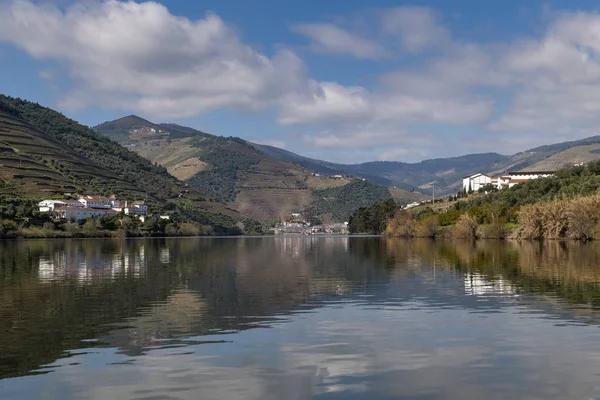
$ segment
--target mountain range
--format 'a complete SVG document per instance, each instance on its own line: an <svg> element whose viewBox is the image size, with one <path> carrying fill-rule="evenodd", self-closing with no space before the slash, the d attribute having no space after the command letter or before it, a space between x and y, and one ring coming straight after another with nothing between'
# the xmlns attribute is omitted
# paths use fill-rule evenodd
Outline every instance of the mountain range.
<svg viewBox="0 0 600 400"><path fill-rule="evenodd" d="M414 163L387 161L379 161L356 164L339 164L308 158L272 146L256 145L259 149L277 160L297 163L313 170L331 174L349 174L367 178L379 184L411 190L419 190L429 195L435 186L435 192L444 195L456 193L460 189L463 176L476 172L498 175L509 171L534 170L556 170L567 164L587 162L600 158L600 135L583 139L543 146L532 149L509 156L496 153L471 154L457 157L432 159Z"/></svg>
<svg viewBox="0 0 600 400"><path fill-rule="evenodd" d="M315 191L350 183L357 179L365 179L374 184L386 186L399 202L408 202L422 198L419 194L430 196L434 190L440 195L455 194L461 187L462 176L476 172L481 172L496 175L511 171L528 170L555 170L567 164L586 162L600 158L600 136L538 147L512 155L504 155L493 152L427 160L416 163L378 161L355 164L342 164L309 158L276 147L248 142L238 138L225 138L173 124L156 124L135 116L130 116L96 126L95 130L145 157L166 167L173 175L243 211L259 208L264 212L253 212L257 218L272 217L279 213L279 201L272 202L268 198L280 189L285 197L289 197L289 190L299 191L292 198L299 199L284 212L311 204L315 201ZM239 165L236 174L222 172L232 169L219 165L236 153L244 155L242 160L230 163ZM220 192L209 185L215 178L224 179ZM351 177L336 181L329 178L336 175ZM322 176L315 180L309 172L318 172ZM274 191L267 196L267 189Z"/></svg>
<svg viewBox="0 0 600 400"><path fill-rule="evenodd" d="M174 124L154 123L132 115L114 121L106 122L95 127L96 131L148 159L165 167L169 173L198 190L256 220L268 220L287 219L294 213L303 213L306 217L328 222L346 221L355 209L394 196L398 202L406 203L426 198L421 192L390 188L369 180L347 174L332 174L318 173L311 166L273 156L262 146L234 137L222 137ZM340 178L333 175L345 175Z"/></svg>
<svg viewBox="0 0 600 400"><path fill-rule="evenodd" d="M455 193L459 190L463 176L476 171L495 175L512 170L554 170L566 164L586 162L600 158L600 136L538 147L513 155L503 155L496 153L473 154L456 157L427 160L417 163L393 162L371 162L349 165L308 158L279 148L249 142L239 138L218 136L176 124L154 123L133 115L88 128L51 109L23 100L0 95L0 196L21 196L36 199L73 193L115 194L134 199L145 199L156 211L169 213L216 226L225 231L247 218L263 221L285 219L298 212L315 221L338 222L347 220L351 213L376 201L394 197L399 204L428 199L434 187L436 196Z"/></svg>

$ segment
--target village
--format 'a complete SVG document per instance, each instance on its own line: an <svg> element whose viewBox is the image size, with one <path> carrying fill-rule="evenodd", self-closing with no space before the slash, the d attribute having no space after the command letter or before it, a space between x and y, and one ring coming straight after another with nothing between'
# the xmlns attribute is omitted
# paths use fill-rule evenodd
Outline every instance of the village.
<svg viewBox="0 0 600 400"><path fill-rule="evenodd" d="M273 230L275 234L300 235L334 235L347 234L349 233L348 226L348 222L338 223L313 225L306 221L301 213L292 213L289 219L276 225Z"/></svg>
<svg viewBox="0 0 600 400"><path fill-rule="evenodd" d="M125 215L138 218L144 223L148 216L148 206L142 201L131 201L118 199L114 196L109 197L89 195L81 195L77 199L67 200L44 200L38 203L39 212L51 214L54 218L71 221L78 221L85 220L89 218L95 219L105 217L113 217L121 213ZM168 216L161 216L158 218L168 219Z"/></svg>

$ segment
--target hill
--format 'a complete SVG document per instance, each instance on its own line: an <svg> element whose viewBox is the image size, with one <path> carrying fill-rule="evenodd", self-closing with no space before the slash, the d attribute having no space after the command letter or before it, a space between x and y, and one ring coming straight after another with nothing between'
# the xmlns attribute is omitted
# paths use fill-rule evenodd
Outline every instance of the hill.
<svg viewBox="0 0 600 400"><path fill-rule="evenodd" d="M85 190L96 192L111 188L116 192L125 193L134 197L143 197L143 192L133 185L126 181L121 179L111 171L102 167L91 160L78 154L71 148L40 131L35 127L2 108L4 104L0 103L0 178L5 184L13 182L13 190L35 197L40 197L58 194L81 192Z"/></svg>
<svg viewBox="0 0 600 400"><path fill-rule="evenodd" d="M363 177L386 186L394 186L407 190L417 190L430 195L434 185L436 193L443 195L456 193L460 189L462 176L477 172L498 175L509 171L530 170L556 170L567 164L585 163L600 159L600 135L588 138L538 147L509 156L493 153L471 154L458 157L432 159L414 163L387 161L381 161L347 165L331 163L304 157L272 146L256 145L259 149L277 160L297 163L307 168L334 174L349 174L359 177Z"/></svg>
<svg viewBox="0 0 600 400"><path fill-rule="evenodd" d="M295 212L310 213L314 210L324 210L320 214L330 214L326 218L341 222L347 213L332 215L329 211L338 200L331 197L324 201L318 191L344 186L363 181L351 177L335 178L332 170L327 174L314 174L315 169L301 165L293 160L289 161L277 160L257 145L234 137L222 137L175 124L153 123L134 116L130 116L118 120L103 123L93 128L99 133L111 138L142 156L166 168L169 173L204 193L256 220L268 220L285 219ZM393 196L397 201L406 203L422 198L422 194L407 192L397 189L392 193L387 188L376 185L386 193L386 197ZM368 199L364 192L357 192L356 204L362 204ZM332 203L330 207L316 207L328 202Z"/></svg>
<svg viewBox="0 0 600 400"><path fill-rule="evenodd" d="M165 168L141 157L137 154L83 126L55 111L27 101L0 95L0 187L6 195L21 196L36 199L73 193L89 192L106 195L114 194L147 201L155 211L168 213L177 218L213 225L220 232L225 232L243 218L241 214L218 203L170 175Z"/></svg>
<svg viewBox="0 0 600 400"><path fill-rule="evenodd" d="M440 194L451 193L458 184L463 176L474 170L490 170L504 164L510 157L495 153L475 154L458 157L427 160L417 163L410 163L390 161L379 161L356 164L337 164L304 157L275 147L263 145L256 145L259 149L277 160L297 163L305 167L319 172L335 174L347 174L366 179L383 185L397 188L408 191L418 191L430 195L433 184Z"/></svg>

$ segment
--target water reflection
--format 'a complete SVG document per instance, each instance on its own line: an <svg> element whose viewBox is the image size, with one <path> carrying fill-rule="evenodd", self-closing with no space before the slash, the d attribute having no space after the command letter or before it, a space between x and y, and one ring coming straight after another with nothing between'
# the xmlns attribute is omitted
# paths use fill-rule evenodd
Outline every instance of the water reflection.
<svg viewBox="0 0 600 400"><path fill-rule="evenodd" d="M0 243L0 380L0 398L31 398L41 386L48 398L199 398L289 398L338 397L343 398L552 398L593 397L600 380L594 372L600 367L600 332L589 328L599 325L600 246L580 243L407 241L375 238L283 238L28 241ZM49 372L16 381L11 377Z"/></svg>

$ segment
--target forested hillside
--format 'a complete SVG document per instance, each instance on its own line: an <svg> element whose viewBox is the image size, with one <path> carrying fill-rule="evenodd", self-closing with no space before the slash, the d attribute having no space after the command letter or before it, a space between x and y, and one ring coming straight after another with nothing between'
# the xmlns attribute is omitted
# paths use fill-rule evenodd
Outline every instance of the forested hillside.
<svg viewBox="0 0 600 400"><path fill-rule="evenodd" d="M273 220L290 218L291 213L301 213L324 218L328 221L345 221L355 209L379 199L390 197L390 189L370 182L369 190L360 190L362 184L355 186L361 180L350 177L335 177L331 175L319 174L294 162L282 162L271 157L256 145L235 137L222 137L174 124L156 124L135 116L129 116L121 119L100 124L95 129L100 133L114 139L128 148L166 168L169 173L204 193L256 220ZM394 189L392 194L399 202L406 203L423 198L420 194Z"/></svg>
<svg viewBox="0 0 600 400"><path fill-rule="evenodd" d="M361 209L352 215L350 228L352 233L381 233L386 232L391 235L408 237L417 236L435 237L440 236L454 236L460 238L504 238L508 237L542 239L600 239L600 160L581 166L568 166L557 171L553 177L535 179L521 183L510 188L483 193L474 193L465 199L449 202L448 198L439 200L435 205L430 204L409 210L397 209L391 219L382 211L383 203L379 202L366 209Z"/></svg>
<svg viewBox="0 0 600 400"><path fill-rule="evenodd" d="M209 197L171 176L164 167L149 161L109 139L51 109L23 100L0 95L0 105L2 112L0 145L4 146L3 154L16 153L23 159L30 159L43 165L50 171L56 171L64 182L57 176L48 175L44 177L28 166L12 164L14 168L21 169L21 173L3 177L4 186L12 178L24 187L35 184L36 180L45 180L51 184L48 194L60 194L84 190L103 195L114 194L147 201L156 212L164 212L172 214L174 218L185 219L215 226L219 232L233 227L242 216L218 203L210 201ZM27 192L36 197L42 196L40 190ZM62 158L55 153L65 154Z"/></svg>
<svg viewBox="0 0 600 400"><path fill-rule="evenodd" d="M374 203L391 198L389 190L383 186L371 183L367 181L358 181L339 187L314 191L317 198L315 205L317 215L329 214L333 220L340 221L348 221L352 213L362 207L367 207Z"/></svg>

